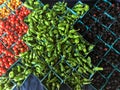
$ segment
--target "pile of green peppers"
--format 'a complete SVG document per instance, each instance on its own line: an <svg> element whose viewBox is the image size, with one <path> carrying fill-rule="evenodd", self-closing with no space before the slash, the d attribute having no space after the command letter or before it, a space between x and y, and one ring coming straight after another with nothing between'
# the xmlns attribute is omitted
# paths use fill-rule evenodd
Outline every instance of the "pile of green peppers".
<svg viewBox="0 0 120 90"><path fill-rule="evenodd" d="M10 79L15 82L19 87L22 83L27 77L31 73L37 76L41 81L48 89L48 90L52 90L59 89L61 84L62 83L66 83L70 85L75 90L81 90L82 85L88 84L92 81L88 79L89 74L94 74L97 70L102 70L102 68L97 67L93 67L90 57L86 57L91 50L92 50L94 46L90 44L86 41L83 38L83 37L76 32L73 27L74 22L78 19L80 15L82 15L89 9L87 5L82 6L82 4L76 4L76 7L75 5L72 12L71 9L67 8L67 4L64 2L58 2L50 9L48 4L44 5L37 1L31 0L27 0L24 4L26 7L32 10L32 12L25 20L29 27L28 33L22 37L25 42L30 48L30 50L26 52L19 55L20 56L22 60L21 61L24 67L18 65L9 72L9 79ZM16 76L15 72L19 73Z"/></svg>
<svg viewBox="0 0 120 90"><path fill-rule="evenodd" d="M0 90L9 90L13 89L14 85L14 83L6 76L2 77L0 77Z"/></svg>

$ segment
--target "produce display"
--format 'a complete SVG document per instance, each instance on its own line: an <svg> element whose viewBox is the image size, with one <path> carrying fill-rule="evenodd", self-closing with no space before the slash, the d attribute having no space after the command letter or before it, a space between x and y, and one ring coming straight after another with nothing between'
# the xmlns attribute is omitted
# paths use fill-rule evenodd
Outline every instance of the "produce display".
<svg viewBox="0 0 120 90"><path fill-rule="evenodd" d="M83 18L78 20L75 24L74 26L78 33L82 34L83 36L88 42L96 44L93 50L88 56L92 57L91 58L91 62L93 62L93 65L101 67L103 67L103 71L101 71L92 76L93 80L92 87L96 90L96 89L105 90L119 90L119 86L120 82L119 81L120 77L119 73L120 67L119 69L120 63L120 36L120 30L119 26L120 22L119 23L120 9L120 3L114 2L107 0L98 0L96 4L94 6ZM117 76L117 80L116 78ZM101 84L102 82L102 86Z"/></svg>
<svg viewBox="0 0 120 90"><path fill-rule="evenodd" d="M18 0L10 0L7 4L9 9L14 10L15 10L14 14L10 14L7 18L8 19L2 20L0 22L1 36L0 41L1 39L1 65L5 62L2 68L2 65L1 68L1 74L2 78L0 82L4 82L1 85L2 90L11 90L15 84L19 87L20 87L26 78L31 74L33 74L38 77L43 84L44 84L47 89L55 90L60 88L61 83L66 83L75 89L81 89L84 84L88 84L92 81L89 79L89 75L94 73L99 70L102 70L102 68L93 66L91 62L91 58L90 57L86 57L92 50L94 46L85 41L74 29L73 26L74 22L81 16L85 14L85 12L89 9L88 5L79 2L71 9L67 7L67 3L63 2L57 2L50 10L48 4L44 5L39 1L32 1L32 0L24 2L24 6L20 6L20 8L16 8L21 4ZM15 62L19 58L18 62L16 64ZM9 67L13 64L14 64L11 68ZM13 4L13 2L18 4ZM9 71L6 73L7 69ZM32 11L30 14L30 10ZM11 87L8 86L11 85Z"/></svg>
<svg viewBox="0 0 120 90"><path fill-rule="evenodd" d="M89 6L79 1L70 9L65 2L56 2L51 8L48 3L44 5L40 0L27 0L23 3L19 0L1 0L0 3L0 90L14 90L15 88L20 89L24 86L25 82L29 81L29 76L36 76L37 82L41 83L46 89L51 90L61 90L61 85L65 85L70 88L74 90L83 90L85 85L89 85L94 90L119 90L120 86L120 80L119 82L120 72L120 32L119 28L120 20L120 3L114 2L111 0L98 0L94 6L89 11Z"/></svg>

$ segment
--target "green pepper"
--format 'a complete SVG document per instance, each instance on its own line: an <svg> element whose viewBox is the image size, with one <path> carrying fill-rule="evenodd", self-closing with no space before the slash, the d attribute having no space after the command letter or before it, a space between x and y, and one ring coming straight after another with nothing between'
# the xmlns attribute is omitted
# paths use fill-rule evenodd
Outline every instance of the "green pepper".
<svg viewBox="0 0 120 90"><path fill-rule="evenodd" d="M79 44L79 38L76 38L75 41L76 44Z"/></svg>
<svg viewBox="0 0 120 90"><path fill-rule="evenodd" d="M34 4L38 5L41 4L37 1L35 1Z"/></svg>
<svg viewBox="0 0 120 90"><path fill-rule="evenodd" d="M85 5L85 11L88 11L89 10L89 6L87 5Z"/></svg>
<svg viewBox="0 0 120 90"><path fill-rule="evenodd" d="M90 56L89 58L88 56L87 61L88 65L91 67L92 67L91 60Z"/></svg>
<svg viewBox="0 0 120 90"><path fill-rule="evenodd" d="M12 79L16 82L18 82L25 79L26 78L22 75L20 74L16 76Z"/></svg>
<svg viewBox="0 0 120 90"><path fill-rule="evenodd" d="M30 9L33 9L33 7L28 5L29 4L24 3L24 6Z"/></svg>
<svg viewBox="0 0 120 90"><path fill-rule="evenodd" d="M100 67L99 67L94 67L93 70L95 71L99 71L104 69Z"/></svg>
<svg viewBox="0 0 120 90"><path fill-rule="evenodd" d="M14 72L12 70L9 74L10 79L11 78L14 78Z"/></svg>
<svg viewBox="0 0 120 90"><path fill-rule="evenodd" d="M61 63L60 65L61 71L63 72L64 71L64 67Z"/></svg>
<svg viewBox="0 0 120 90"><path fill-rule="evenodd" d="M32 73L32 71L33 70L29 69L25 71L25 75L28 75Z"/></svg>
<svg viewBox="0 0 120 90"><path fill-rule="evenodd" d="M47 4L43 7L43 11L48 9L49 8L49 4Z"/></svg>
<svg viewBox="0 0 120 90"><path fill-rule="evenodd" d="M47 21L44 21L45 25L48 26L51 24Z"/></svg>
<svg viewBox="0 0 120 90"><path fill-rule="evenodd" d="M61 43L58 43L57 46L58 51L62 50L61 49Z"/></svg>

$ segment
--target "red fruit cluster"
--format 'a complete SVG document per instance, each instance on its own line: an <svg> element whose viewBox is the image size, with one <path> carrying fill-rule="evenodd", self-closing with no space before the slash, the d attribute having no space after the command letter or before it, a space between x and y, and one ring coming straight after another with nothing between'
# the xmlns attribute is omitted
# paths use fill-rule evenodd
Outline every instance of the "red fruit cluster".
<svg viewBox="0 0 120 90"><path fill-rule="evenodd" d="M28 50L28 46L21 40L18 40L16 43L16 44L12 49L15 55L19 55L19 54L24 52Z"/></svg>
<svg viewBox="0 0 120 90"><path fill-rule="evenodd" d="M16 63L16 59L15 57L17 54L18 56L20 52L21 53L27 51L28 49L27 45L21 40L20 39L25 33L26 35L27 29L28 31L28 27L24 22L24 18L30 13L30 9L29 11L26 7L22 6L22 7L16 10L15 13L16 14L13 14L9 15L7 19L3 20L0 20L0 77L3 74L7 73L6 72L15 61Z"/></svg>
<svg viewBox="0 0 120 90"><path fill-rule="evenodd" d="M1 41L0 44L0 77L1 75L6 73L7 69L11 68L9 67L17 60L14 58L14 54L5 48L5 47L2 43Z"/></svg>
<svg viewBox="0 0 120 90"><path fill-rule="evenodd" d="M1 75L6 73L7 69L9 69L12 64L14 64L15 61L16 63L16 59L15 58L10 56L4 55L4 57L3 55L1 59L0 57L0 77Z"/></svg>
<svg viewBox="0 0 120 90"><path fill-rule="evenodd" d="M4 36L0 39L4 44L8 50L16 41L17 43L18 37L19 36L14 35L16 34L11 33L9 34L8 34Z"/></svg>

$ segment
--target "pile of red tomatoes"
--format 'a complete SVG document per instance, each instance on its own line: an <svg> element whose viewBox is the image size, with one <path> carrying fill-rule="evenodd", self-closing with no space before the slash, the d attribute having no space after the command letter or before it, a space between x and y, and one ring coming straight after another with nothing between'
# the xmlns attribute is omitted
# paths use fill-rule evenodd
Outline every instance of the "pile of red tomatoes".
<svg viewBox="0 0 120 90"><path fill-rule="evenodd" d="M28 27L24 22L24 18L30 13L30 9L29 11L26 7L22 6L13 13L15 14L11 14L5 19L1 19L0 22L0 76L1 76L7 72L7 71L10 67L12 65L16 62L18 58L15 58L15 56L19 55L19 54L28 50L28 48L26 44L21 40L21 38L25 33L26 35L27 29L28 31Z"/></svg>

